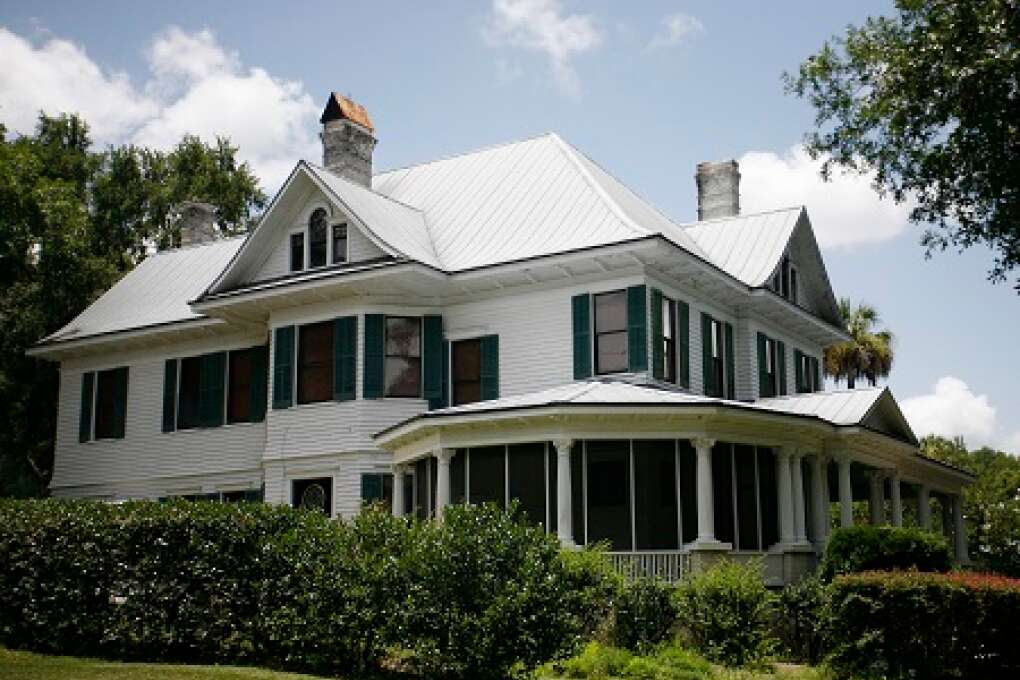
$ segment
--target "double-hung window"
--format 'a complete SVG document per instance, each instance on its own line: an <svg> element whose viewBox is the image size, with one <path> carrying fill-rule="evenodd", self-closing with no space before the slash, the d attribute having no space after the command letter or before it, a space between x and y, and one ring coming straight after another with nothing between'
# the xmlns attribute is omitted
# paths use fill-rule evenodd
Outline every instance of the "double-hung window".
<svg viewBox="0 0 1020 680"><path fill-rule="evenodd" d="M709 352L709 369L711 373L711 380L706 382L706 385L712 385L711 389L707 390L708 396L724 397L725 360L724 349L723 324L718 320L712 318L711 323Z"/></svg>
<svg viewBox="0 0 1020 680"><path fill-rule="evenodd" d="M128 370L127 366L95 372L83 373L82 382L81 407L79 429L79 441L84 442L94 439L122 439L125 435Z"/></svg>
<svg viewBox="0 0 1020 680"><path fill-rule="evenodd" d="M421 396L421 319L417 317L386 316L385 321L385 397L411 397L416 398Z"/></svg>
<svg viewBox="0 0 1020 680"><path fill-rule="evenodd" d="M481 338L453 342L451 347L452 363L452 401L454 406L464 404L476 402L481 400Z"/></svg>
<svg viewBox="0 0 1020 680"><path fill-rule="evenodd" d="M628 368L627 291L621 290L594 295L594 322L595 336L594 341L595 373L602 374L625 372Z"/></svg>
<svg viewBox="0 0 1020 680"><path fill-rule="evenodd" d="M247 422L251 421L252 402L253 355L258 350L252 348L229 352L228 368L227 423Z"/></svg>
<svg viewBox="0 0 1020 680"><path fill-rule="evenodd" d="M776 341L770 338L763 337L761 359L763 363L760 373L760 378L762 381L760 388L760 395L763 397L772 397L777 395Z"/></svg>
<svg viewBox="0 0 1020 680"><path fill-rule="evenodd" d="M297 367L297 404L303 404L327 401L333 399L333 337L334 323L330 321L301 326L299 330L299 341Z"/></svg>
<svg viewBox="0 0 1020 680"><path fill-rule="evenodd" d="M348 253L348 228L346 222L332 226L332 264L339 264L345 263L349 260Z"/></svg>
<svg viewBox="0 0 1020 680"><path fill-rule="evenodd" d="M267 378L266 362L267 351L264 346L239 349L177 359L168 359L165 366L164 381L163 432L221 426L225 423L259 422L264 418Z"/></svg>
<svg viewBox="0 0 1020 680"><path fill-rule="evenodd" d="M677 337L676 302L667 298L662 297L662 367L661 374L664 381L672 383L677 382L677 352L676 343Z"/></svg>

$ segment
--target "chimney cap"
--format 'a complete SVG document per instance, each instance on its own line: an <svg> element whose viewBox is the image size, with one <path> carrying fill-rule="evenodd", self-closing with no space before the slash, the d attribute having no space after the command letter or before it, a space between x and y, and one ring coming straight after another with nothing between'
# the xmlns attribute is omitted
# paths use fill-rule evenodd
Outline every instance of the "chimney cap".
<svg viewBox="0 0 1020 680"><path fill-rule="evenodd" d="M370 132L374 132L374 127L365 108L351 99L333 91L330 95L320 119L321 125L331 120L344 119L349 120L366 129Z"/></svg>

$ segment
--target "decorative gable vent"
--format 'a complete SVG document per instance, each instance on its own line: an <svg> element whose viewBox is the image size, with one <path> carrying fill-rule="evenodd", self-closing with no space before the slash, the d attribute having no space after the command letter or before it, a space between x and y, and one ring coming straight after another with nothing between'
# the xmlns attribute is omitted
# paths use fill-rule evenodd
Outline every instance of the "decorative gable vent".
<svg viewBox="0 0 1020 680"><path fill-rule="evenodd" d="M323 166L333 173L366 187L370 187L372 178L372 156L377 141L373 135L374 129L366 109L352 100L333 91L329 98L320 120L323 127L320 136L323 148Z"/></svg>
<svg viewBox="0 0 1020 680"><path fill-rule="evenodd" d="M739 186L740 176L738 163L734 160L716 162L702 162L697 165L696 180L698 191L698 220L705 220L739 215Z"/></svg>

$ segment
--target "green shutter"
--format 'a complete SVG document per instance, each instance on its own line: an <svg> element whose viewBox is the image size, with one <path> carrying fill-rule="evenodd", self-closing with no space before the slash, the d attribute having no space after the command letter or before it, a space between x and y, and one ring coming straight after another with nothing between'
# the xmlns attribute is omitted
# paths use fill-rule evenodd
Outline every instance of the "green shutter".
<svg viewBox="0 0 1020 680"><path fill-rule="evenodd" d="M423 397L428 401L430 409L442 408L442 360L443 332L442 317L437 315L426 315L423 320L423 339L422 343L423 365Z"/></svg>
<svg viewBox="0 0 1020 680"><path fill-rule="evenodd" d="M251 348L250 412L249 417L250 422L263 422L265 417L267 402L268 365L268 345Z"/></svg>
<svg viewBox="0 0 1020 680"><path fill-rule="evenodd" d="M726 379L726 397L729 399L735 399L735 363L734 340L734 334L732 325L727 322L724 326L725 356L724 372Z"/></svg>
<svg viewBox="0 0 1020 680"><path fill-rule="evenodd" d="M499 398L499 335L489 335L481 338L480 342L481 348L481 368L480 377L481 387L481 400L490 400Z"/></svg>
<svg viewBox="0 0 1020 680"><path fill-rule="evenodd" d="M384 383L385 318L382 314L366 314L365 321L363 395L364 399L377 399L383 397Z"/></svg>
<svg viewBox="0 0 1020 680"><path fill-rule="evenodd" d="M662 305L662 292L652 287L651 292L651 322L652 344L652 371L653 377L660 380L664 378L664 358L663 354L664 344Z"/></svg>
<svg viewBox="0 0 1020 680"><path fill-rule="evenodd" d="M628 353L629 372L636 372L648 371L648 344L647 327L648 323L646 286L642 285L628 287L627 292Z"/></svg>
<svg viewBox="0 0 1020 680"><path fill-rule="evenodd" d="M357 317L353 316L334 319L334 400L339 401L352 400L356 398L356 353L357 331Z"/></svg>
<svg viewBox="0 0 1020 680"><path fill-rule="evenodd" d="M128 387L128 380L129 378L128 367L121 367L114 370L114 373L113 431L111 435L115 438L121 439L125 436Z"/></svg>
<svg viewBox="0 0 1020 680"><path fill-rule="evenodd" d="M162 420L162 432L171 432L175 430L176 418L176 402L178 359L166 359L164 369L163 409Z"/></svg>
<svg viewBox="0 0 1020 680"><path fill-rule="evenodd" d="M591 308L590 295L586 293L573 296L572 301L573 367L573 376L575 380L581 380L591 377L592 371Z"/></svg>
<svg viewBox="0 0 1020 680"><path fill-rule="evenodd" d="M95 372L87 372L82 375L81 392L80 418L79 423L79 442L86 442L92 440L92 414L94 398L95 376Z"/></svg>
<svg viewBox="0 0 1020 680"><path fill-rule="evenodd" d="M803 368L803 353L798 349L794 349L795 375L795 389L798 394L806 391L805 386L804 388L805 378Z"/></svg>
<svg viewBox="0 0 1020 680"><path fill-rule="evenodd" d="M678 383L681 387L690 388L690 314L689 305L682 301L677 301L677 346L678 350L677 373Z"/></svg>
<svg viewBox="0 0 1020 680"><path fill-rule="evenodd" d="M216 427L222 425L224 421L225 378L226 352L218 352L201 356L199 382L199 419L202 427Z"/></svg>
<svg viewBox="0 0 1020 680"><path fill-rule="evenodd" d="M295 326L287 326L276 329L274 344L273 401L273 409L285 409L293 406L294 358L294 348Z"/></svg>
<svg viewBox="0 0 1020 680"><path fill-rule="evenodd" d="M786 395L788 391L787 386L786 360L785 349L785 343L781 341L776 341L776 347L778 386L778 395Z"/></svg>
<svg viewBox="0 0 1020 680"><path fill-rule="evenodd" d="M774 396L768 388L769 379L768 374L768 366L766 365L767 345L768 340L763 333L757 331L757 359L758 371L759 397L762 398Z"/></svg>
<svg viewBox="0 0 1020 680"><path fill-rule="evenodd" d="M441 377L442 393L441 401L444 408L450 405L450 392L449 377L450 368L449 364L450 360L450 342L444 339L442 345L442 373Z"/></svg>
<svg viewBox="0 0 1020 680"><path fill-rule="evenodd" d="M383 478L381 474L362 474L361 479L361 497L363 502L368 503L372 503L383 499Z"/></svg>
<svg viewBox="0 0 1020 680"><path fill-rule="evenodd" d="M702 334L702 359L703 391L705 395L712 396L716 396L719 392L719 386L715 384L715 374L712 368L712 318L706 313L702 312L701 316Z"/></svg>

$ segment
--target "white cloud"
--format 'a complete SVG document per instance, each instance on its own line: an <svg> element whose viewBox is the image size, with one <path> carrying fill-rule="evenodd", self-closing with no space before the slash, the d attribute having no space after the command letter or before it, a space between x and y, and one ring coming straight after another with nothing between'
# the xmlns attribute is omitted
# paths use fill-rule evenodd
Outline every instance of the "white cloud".
<svg viewBox="0 0 1020 680"><path fill-rule="evenodd" d="M962 436L970 447L981 446L1002 440L996 436L998 427L996 409L989 401L988 396L975 394L963 380L952 376L943 376L937 381L931 393L908 398L900 402L903 413L919 437L931 434L952 438Z"/></svg>
<svg viewBox="0 0 1020 680"><path fill-rule="evenodd" d="M574 57L597 48L602 42L603 37L592 16L585 14L563 14L563 9L559 0L493 0L491 16L483 31L483 35L489 43L495 46L504 45L542 53L548 58L554 79L561 91L568 95L576 97L580 94L580 80L571 62Z"/></svg>
<svg viewBox="0 0 1020 680"><path fill-rule="evenodd" d="M705 28L701 21L693 16L679 12L664 16L661 20L661 30L653 36L646 49L653 50L675 46L696 34L704 32Z"/></svg>
<svg viewBox="0 0 1020 680"><path fill-rule="evenodd" d="M885 241L898 235L906 228L910 205L896 204L890 199L880 199L871 185L872 176L834 172L830 182L823 181L819 175L822 159L812 160L802 145L793 145L782 157L772 152L749 151L739 159L741 176L741 208L747 212L806 204L818 242L823 247L841 247Z"/></svg>
<svg viewBox="0 0 1020 680"><path fill-rule="evenodd" d="M317 160L320 150L315 134L317 107L300 82L275 78L262 68L244 68L238 53L225 50L208 29L191 34L172 26L154 37L145 55L150 77L138 87L124 73L100 68L80 46L54 37L38 46L0 27L0 52L6 56L4 68L0 73L0 118L14 131L31 132L40 109L50 113L78 111L91 124L95 141L101 144L130 142L167 149L186 133L197 134L210 143L217 135L228 137L239 149L239 158L249 162L267 189L277 188L300 157Z"/></svg>

